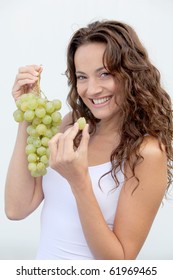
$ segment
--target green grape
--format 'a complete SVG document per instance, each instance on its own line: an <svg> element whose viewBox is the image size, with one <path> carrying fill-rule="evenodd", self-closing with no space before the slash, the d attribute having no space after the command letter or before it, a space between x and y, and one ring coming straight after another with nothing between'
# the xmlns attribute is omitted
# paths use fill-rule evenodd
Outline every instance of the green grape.
<svg viewBox="0 0 173 280"><path fill-rule="evenodd" d="M47 167L49 160L47 156L48 155L44 155L40 157L40 161L43 162Z"/></svg>
<svg viewBox="0 0 173 280"><path fill-rule="evenodd" d="M29 100L28 101L28 108L31 110L35 110L37 108L38 104L37 99L33 98Z"/></svg>
<svg viewBox="0 0 173 280"><path fill-rule="evenodd" d="M61 123L61 116L60 112L56 111L52 113L51 116L53 122L59 124Z"/></svg>
<svg viewBox="0 0 173 280"><path fill-rule="evenodd" d="M77 121L77 122L79 126L79 130L83 130L86 124L86 121L84 117L80 117Z"/></svg>
<svg viewBox="0 0 173 280"><path fill-rule="evenodd" d="M27 139L27 144L33 144L34 137L33 137L29 135Z"/></svg>
<svg viewBox="0 0 173 280"><path fill-rule="evenodd" d="M24 112L26 112L28 109L28 102L27 101L23 101L21 104L20 109Z"/></svg>
<svg viewBox="0 0 173 280"><path fill-rule="evenodd" d="M51 130L53 134L53 136L57 134L59 130L58 127L54 126L51 128Z"/></svg>
<svg viewBox="0 0 173 280"><path fill-rule="evenodd" d="M34 119L35 115L34 111L30 110L27 110L24 114L24 119L28 122L30 122Z"/></svg>
<svg viewBox="0 0 173 280"><path fill-rule="evenodd" d="M47 171L45 166L44 170L40 171L41 176L44 176L47 172Z"/></svg>
<svg viewBox="0 0 173 280"><path fill-rule="evenodd" d="M36 149L34 145L32 144L27 144L26 148L25 149L27 155L28 153L28 155L32 153L35 153Z"/></svg>
<svg viewBox="0 0 173 280"><path fill-rule="evenodd" d="M21 109L21 102L22 104L21 98L17 100L16 100L15 104L16 102L16 107L19 109Z"/></svg>
<svg viewBox="0 0 173 280"><path fill-rule="evenodd" d="M49 123L50 125L52 121L52 117L51 116L46 114L42 120L43 124L48 125Z"/></svg>
<svg viewBox="0 0 173 280"><path fill-rule="evenodd" d="M42 122L42 119L41 119L37 117L35 117L32 122L32 126L36 126Z"/></svg>
<svg viewBox="0 0 173 280"><path fill-rule="evenodd" d="M36 108L35 113L35 114L38 118L42 118L46 115L46 111L45 108L41 107L40 108Z"/></svg>
<svg viewBox="0 0 173 280"><path fill-rule="evenodd" d="M54 99L53 102L55 109L56 110L60 110L62 106L62 104L60 100L56 99Z"/></svg>
<svg viewBox="0 0 173 280"><path fill-rule="evenodd" d="M24 115L22 111L18 109L15 111L14 110L13 116L16 122L22 122L24 119Z"/></svg>
<svg viewBox="0 0 173 280"><path fill-rule="evenodd" d="M46 168L42 171L40 171L40 172L36 170L37 171L31 171L31 175L32 177L36 177L43 176L47 173Z"/></svg>
<svg viewBox="0 0 173 280"><path fill-rule="evenodd" d="M45 134L45 136L49 138L50 140L53 136L53 133L51 129L49 128L48 128Z"/></svg>
<svg viewBox="0 0 173 280"><path fill-rule="evenodd" d="M37 154L40 156L45 155L47 150L44 146L39 146L41 147L37 148Z"/></svg>
<svg viewBox="0 0 173 280"><path fill-rule="evenodd" d="M40 147L42 143L40 138L38 137L39 138L35 138L33 141L34 148L35 146L36 148Z"/></svg>
<svg viewBox="0 0 173 280"><path fill-rule="evenodd" d="M36 170L38 169L34 170L35 171L30 170L31 172L31 176L34 177L38 177L43 175L39 175L41 174Z"/></svg>
<svg viewBox="0 0 173 280"><path fill-rule="evenodd" d="M30 124L27 128L27 132L30 136L34 137L38 137L38 132L37 134L36 128L35 128L31 125Z"/></svg>
<svg viewBox="0 0 173 280"><path fill-rule="evenodd" d="M27 126L27 132L30 136L33 129L34 129L32 125L28 125L30 126Z"/></svg>
<svg viewBox="0 0 173 280"><path fill-rule="evenodd" d="M21 102L24 102L28 100L28 94L26 93L24 94L22 94L20 98Z"/></svg>
<svg viewBox="0 0 173 280"><path fill-rule="evenodd" d="M38 104L38 107L45 107L47 100L42 98L38 98L37 100Z"/></svg>
<svg viewBox="0 0 173 280"><path fill-rule="evenodd" d="M32 153L28 155L28 159L27 157L29 163L32 163L37 161L38 158L37 155L38 154Z"/></svg>
<svg viewBox="0 0 173 280"><path fill-rule="evenodd" d="M44 168L42 167L42 163L39 167L38 165L38 170L36 165L36 170L31 170L31 176L35 177L44 176L47 172L45 165ZM38 171L39 168L40 167L43 169L39 170Z"/></svg>
<svg viewBox="0 0 173 280"><path fill-rule="evenodd" d="M47 129L46 125L42 124L39 124L36 128L36 132L40 135L45 135Z"/></svg>
<svg viewBox="0 0 173 280"><path fill-rule="evenodd" d="M47 137L42 137L41 142L42 145L46 147L48 147L48 143L50 139Z"/></svg>
<svg viewBox="0 0 173 280"><path fill-rule="evenodd" d="M33 162L29 162L28 167L29 171L33 171L32 172L37 170L37 164Z"/></svg>
<svg viewBox="0 0 173 280"><path fill-rule="evenodd" d="M25 99L28 101L32 100L36 100L38 98L34 95L36 94L31 93L27 93Z"/></svg>
<svg viewBox="0 0 173 280"><path fill-rule="evenodd" d="M48 101L46 104L45 109L46 107L46 112L49 114L53 113L55 109L55 106L53 102L52 101Z"/></svg>
<svg viewBox="0 0 173 280"><path fill-rule="evenodd" d="M43 162L39 162L37 165L37 170L39 171L43 171L45 168L45 166Z"/></svg>

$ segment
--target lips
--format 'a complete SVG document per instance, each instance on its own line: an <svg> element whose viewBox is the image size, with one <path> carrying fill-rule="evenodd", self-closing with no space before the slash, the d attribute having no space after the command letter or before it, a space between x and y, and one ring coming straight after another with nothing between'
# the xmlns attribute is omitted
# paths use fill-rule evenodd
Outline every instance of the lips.
<svg viewBox="0 0 173 280"><path fill-rule="evenodd" d="M92 103L96 105L100 105L105 103L110 100L112 96L108 96L108 97L99 98L95 99L92 99Z"/></svg>

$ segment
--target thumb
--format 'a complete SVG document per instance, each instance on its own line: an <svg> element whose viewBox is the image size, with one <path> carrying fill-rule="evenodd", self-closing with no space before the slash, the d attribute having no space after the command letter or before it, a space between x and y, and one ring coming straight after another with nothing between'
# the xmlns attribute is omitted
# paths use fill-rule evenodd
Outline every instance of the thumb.
<svg viewBox="0 0 173 280"><path fill-rule="evenodd" d="M89 124L86 124L82 132L82 136L79 147L78 148L78 152L87 152L88 150L88 145L90 137L89 133L88 129L89 131Z"/></svg>

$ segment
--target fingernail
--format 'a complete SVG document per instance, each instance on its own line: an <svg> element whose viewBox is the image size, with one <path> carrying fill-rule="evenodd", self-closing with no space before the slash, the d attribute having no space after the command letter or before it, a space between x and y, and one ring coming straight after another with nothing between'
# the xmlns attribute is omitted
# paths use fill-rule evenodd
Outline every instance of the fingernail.
<svg viewBox="0 0 173 280"><path fill-rule="evenodd" d="M74 124L74 127L78 129L79 127L78 123L76 121Z"/></svg>
<svg viewBox="0 0 173 280"><path fill-rule="evenodd" d="M36 78L39 74L39 72L35 71L34 70L34 74L33 72L34 76L36 76Z"/></svg>

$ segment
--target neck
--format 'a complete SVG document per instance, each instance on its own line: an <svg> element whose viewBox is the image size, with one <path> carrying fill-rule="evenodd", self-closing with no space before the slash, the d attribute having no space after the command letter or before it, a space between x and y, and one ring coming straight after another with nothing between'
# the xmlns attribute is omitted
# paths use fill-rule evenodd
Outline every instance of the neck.
<svg viewBox="0 0 173 280"><path fill-rule="evenodd" d="M113 120L102 120L97 124L96 129L96 134L99 135L112 135L119 134L120 130L120 122L119 122L115 119Z"/></svg>

